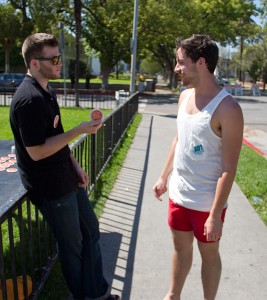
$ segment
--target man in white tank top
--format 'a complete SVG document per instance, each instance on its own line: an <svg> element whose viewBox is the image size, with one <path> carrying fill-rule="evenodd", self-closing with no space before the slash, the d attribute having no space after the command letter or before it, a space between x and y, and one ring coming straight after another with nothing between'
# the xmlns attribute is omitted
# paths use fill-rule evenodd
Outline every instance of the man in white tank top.
<svg viewBox="0 0 267 300"><path fill-rule="evenodd" d="M153 189L156 198L160 200L162 195L167 191L167 183L170 173L169 188L169 212L168 221L172 233L174 246L171 287L163 300L180 300L183 286L192 264L193 244L194 236L198 242L198 246L202 259L202 280L205 300L214 300L218 289L221 272L221 261L219 251L219 241L222 235L223 222L227 206L227 199L234 180L240 151L242 143L243 129L243 116L239 105L228 93L217 84L213 74L218 60L218 46L208 36L194 35L188 39L176 41L176 56L177 64L174 71L180 73L183 85L190 85L194 88L185 90L180 94L177 122L177 133L172 143L166 163Z"/></svg>

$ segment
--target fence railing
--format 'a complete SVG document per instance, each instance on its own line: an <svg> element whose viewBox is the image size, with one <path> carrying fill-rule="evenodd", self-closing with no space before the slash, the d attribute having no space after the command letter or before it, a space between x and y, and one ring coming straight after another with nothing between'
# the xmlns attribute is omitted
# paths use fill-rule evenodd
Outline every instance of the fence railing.
<svg viewBox="0 0 267 300"><path fill-rule="evenodd" d="M90 90L79 90L78 92L79 102L79 106L83 108L91 108L110 109L114 109L120 105L124 102L129 98L129 92L122 91L112 91ZM55 89L57 96L57 100L60 107L74 107L76 104L76 95L74 89L66 89L65 91L62 89ZM0 106L10 106L15 90L9 89L11 90L0 90Z"/></svg>
<svg viewBox="0 0 267 300"><path fill-rule="evenodd" d="M0 213L0 298L5 299L37 299L57 259L58 254L55 240L47 224L38 210L30 201L25 190L22 187L18 197L14 202L7 199L5 210ZM104 119L102 127L96 135L83 135L75 142L70 146L74 155L81 165L90 175L90 186L88 186L88 195L92 191L100 176L131 122L138 110L138 92L129 98L130 99L118 107Z"/></svg>
<svg viewBox="0 0 267 300"><path fill-rule="evenodd" d="M82 167L87 171L90 176L90 185L88 188L88 192L90 193L103 170L107 162L108 162L119 143L132 120L138 110L138 93L134 95L127 101L116 109L111 112L108 116L104 118L103 125L98 131L96 135L83 135L70 146L73 150L74 155Z"/></svg>

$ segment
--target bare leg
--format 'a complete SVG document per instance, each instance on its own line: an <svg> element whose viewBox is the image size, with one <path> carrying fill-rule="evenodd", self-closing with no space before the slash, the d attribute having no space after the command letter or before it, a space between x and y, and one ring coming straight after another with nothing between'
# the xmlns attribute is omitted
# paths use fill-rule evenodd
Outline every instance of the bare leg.
<svg viewBox="0 0 267 300"><path fill-rule="evenodd" d="M219 242L210 243L206 243L198 242L198 245L202 259L202 268L201 273L202 277L202 281L204 292L204 300L214 300L218 289L221 273L222 266L221 264L221 260L219 252Z"/></svg>
<svg viewBox="0 0 267 300"><path fill-rule="evenodd" d="M174 247L172 262L172 275L170 288L168 292L164 298L164 300L180 300L180 297L185 280L188 274L192 264L193 246L193 238L194 240L193 232L191 231L184 232L180 231L171 230L173 239Z"/></svg>

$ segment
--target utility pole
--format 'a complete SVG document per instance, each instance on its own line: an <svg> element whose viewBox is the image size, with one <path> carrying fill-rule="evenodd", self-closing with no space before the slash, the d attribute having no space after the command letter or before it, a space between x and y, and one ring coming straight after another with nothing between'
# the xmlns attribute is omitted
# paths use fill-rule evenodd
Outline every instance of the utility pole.
<svg viewBox="0 0 267 300"><path fill-rule="evenodd" d="M79 107L79 90L80 62L80 47L81 27L81 14L82 4L81 0L74 0L74 9L75 19L76 39L76 56L75 75L75 103L76 107Z"/></svg>
<svg viewBox="0 0 267 300"><path fill-rule="evenodd" d="M59 26L60 24L60 45L62 56L63 72L64 86L64 93L65 107L66 105L67 100L66 85L66 69L65 52L65 47L64 30L64 20L63 22L61 16L60 18L61 20ZM55 12L60 15L60 14L65 12L65 10L63 9L59 9Z"/></svg>
<svg viewBox="0 0 267 300"><path fill-rule="evenodd" d="M133 94L135 91L136 64L137 43L137 35L138 17L138 0L135 0L134 5L134 9L133 28L133 33L131 41L131 75L130 90L130 94Z"/></svg>
<svg viewBox="0 0 267 300"><path fill-rule="evenodd" d="M64 87L64 93L65 107L66 105L67 98L66 91L66 71L65 54L65 50L64 33L64 22L60 22L61 36L60 41L61 39L61 47L62 55L63 71Z"/></svg>

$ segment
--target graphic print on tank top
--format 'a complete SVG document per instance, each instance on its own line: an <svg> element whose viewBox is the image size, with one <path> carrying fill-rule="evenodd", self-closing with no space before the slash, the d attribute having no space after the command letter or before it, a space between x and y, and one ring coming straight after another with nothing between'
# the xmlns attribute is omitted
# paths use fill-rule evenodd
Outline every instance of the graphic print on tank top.
<svg viewBox="0 0 267 300"><path fill-rule="evenodd" d="M201 120L199 120L198 116L194 116L189 124L187 122L187 126L189 125L190 129L188 131L187 129L188 136L185 137L185 151L189 157L193 160L199 161L200 160L206 159L207 155L208 140L202 138L203 136L203 132L207 131L208 124L203 124L203 117L209 118L209 116L204 114L203 112L201 116Z"/></svg>

